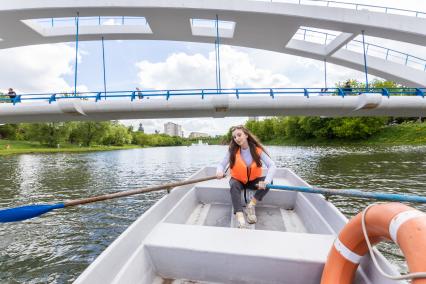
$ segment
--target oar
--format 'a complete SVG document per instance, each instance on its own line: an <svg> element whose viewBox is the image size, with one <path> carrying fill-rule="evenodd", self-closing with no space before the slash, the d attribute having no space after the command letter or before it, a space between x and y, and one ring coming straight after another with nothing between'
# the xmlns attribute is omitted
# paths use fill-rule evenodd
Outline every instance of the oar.
<svg viewBox="0 0 426 284"><path fill-rule="evenodd" d="M279 185L267 184L266 187L270 189L275 189L293 191L309 193L329 195L335 195L355 197L362 198L389 201L407 202L426 203L426 197L422 196L415 195L397 194L393 194L381 192L368 192L355 189L333 189L313 187L293 186L283 185Z"/></svg>
<svg viewBox="0 0 426 284"><path fill-rule="evenodd" d="M210 176L201 178L172 183L132 190L97 196L81 199L68 201L61 203L54 204L50 204L30 205L0 210L0 223L20 221L28 219L39 216L52 210L62 208L111 199L144 193L162 190L166 189L169 190L174 187L196 183L209 180L217 178L215 176Z"/></svg>

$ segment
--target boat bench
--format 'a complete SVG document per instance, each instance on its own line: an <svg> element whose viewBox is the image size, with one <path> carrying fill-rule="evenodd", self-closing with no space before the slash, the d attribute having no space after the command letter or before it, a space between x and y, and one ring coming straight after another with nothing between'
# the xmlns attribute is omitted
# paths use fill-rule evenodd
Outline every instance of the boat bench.
<svg viewBox="0 0 426 284"><path fill-rule="evenodd" d="M255 226L249 226L253 229L260 230L281 231L306 232L320 234L328 234L332 235L334 233L328 224L326 219L301 195L295 192L275 190L271 190L265 197L262 202L257 205L256 213L258 220ZM185 195L174 207L165 218L164 223L185 224L205 226L226 227L235 227L235 220L230 199L229 188L225 186L225 181L223 187L211 187L207 182L191 189ZM283 184L288 183L283 179L276 179Z"/></svg>
<svg viewBox="0 0 426 284"><path fill-rule="evenodd" d="M266 231L190 225L166 223L160 223L147 237L145 241L145 249L158 275L166 279L189 279L193 280L234 283L248 282L255 283L317 283L321 277L324 264L335 237L331 235Z"/></svg>

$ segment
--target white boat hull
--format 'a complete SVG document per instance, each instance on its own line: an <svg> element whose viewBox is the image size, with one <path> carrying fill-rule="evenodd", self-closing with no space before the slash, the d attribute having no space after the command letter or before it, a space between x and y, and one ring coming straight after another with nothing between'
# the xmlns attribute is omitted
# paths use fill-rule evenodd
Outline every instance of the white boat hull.
<svg viewBox="0 0 426 284"><path fill-rule="evenodd" d="M248 283L319 283L327 256L339 231L347 221L340 211L321 196L275 190L271 190L257 207L258 222L249 229L235 229L229 193L228 179L221 179L176 188L160 200L137 220L104 251L82 274L74 283ZM355 283L396 283L381 277L373 266L369 256L364 256L356 276ZM288 169L279 169L273 183L303 186L309 185ZM207 167L194 174L191 179L215 174L215 168ZM397 273L382 255L379 259L384 270L391 273Z"/></svg>

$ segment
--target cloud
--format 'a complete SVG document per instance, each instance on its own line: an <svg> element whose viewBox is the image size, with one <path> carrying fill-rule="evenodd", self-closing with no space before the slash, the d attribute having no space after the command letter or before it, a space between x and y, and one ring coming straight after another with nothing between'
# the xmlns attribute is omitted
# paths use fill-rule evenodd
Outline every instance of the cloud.
<svg viewBox="0 0 426 284"><path fill-rule="evenodd" d="M120 25L116 19L111 18L109 19L108 19L103 22L102 21L102 25Z"/></svg>
<svg viewBox="0 0 426 284"><path fill-rule="evenodd" d="M123 124L128 125L133 125L134 129L137 130L139 126L139 123L142 123L145 133L154 133L157 129L160 133L164 133L164 124L168 122L173 122L181 125L184 132L184 136L186 137L192 132L201 132L206 133L212 136L226 134L229 128L236 125L243 124L247 119L247 117L234 117L232 118L199 118L177 119L153 119L131 120L126 120L122 121Z"/></svg>
<svg viewBox="0 0 426 284"><path fill-rule="evenodd" d="M246 48L224 46L221 48L222 88L247 87L324 87L324 67L323 62L307 58L298 57L280 53ZM215 88L215 55L212 51L206 56L198 53L191 55L182 52L170 54L163 62L151 62L146 60L136 63L140 83L144 88L167 89L202 88ZM163 132L165 122L172 121L181 125L187 137L191 131L205 132L211 135L225 134L231 126L244 123L248 117L240 117L238 118L200 118L178 119L133 120L124 123L128 125L133 125L136 130L140 122L144 125L145 132L152 133L156 130ZM364 81L364 73L332 64L327 64L328 87L332 86L337 82L353 78ZM370 75L369 79L374 78Z"/></svg>
<svg viewBox="0 0 426 284"><path fill-rule="evenodd" d="M325 83L324 72L324 62L322 61L301 57L275 52L259 50L255 49L241 48L243 52L247 53L253 63L260 68L266 69L275 74L282 74L290 79L290 83L284 87L308 88L314 88L323 87ZM327 62L327 83L328 87L332 87L338 82L346 81L348 78L364 81L365 77L364 73L356 70L333 64ZM369 74L369 80L377 77Z"/></svg>
<svg viewBox="0 0 426 284"><path fill-rule="evenodd" d="M136 63L136 67L139 69L138 75L141 85L145 88L168 89L201 88L215 88L216 84L216 76L215 53L211 52L206 56L199 54L190 55L181 52L171 54L165 61L154 63L146 60ZM283 87L289 84L289 79L283 74L274 73L267 69L258 68L251 60L248 54L232 47L226 46L221 46L221 74L222 88L255 87Z"/></svg>
<svg viewBox="0 0 426 284"><path fill-rule="evenodd" d="M0 50L0 66L2 66L2 76L0 76L0 88L3 92L7 88L11 87L22 93L57 92L73 90L73 86L67 83L65 77L73 74L75 55L75 49L67 44L48 44ZM86 86L79 86L79 90L87 90ZM81 54L78 59L81 61Z"/></svg>

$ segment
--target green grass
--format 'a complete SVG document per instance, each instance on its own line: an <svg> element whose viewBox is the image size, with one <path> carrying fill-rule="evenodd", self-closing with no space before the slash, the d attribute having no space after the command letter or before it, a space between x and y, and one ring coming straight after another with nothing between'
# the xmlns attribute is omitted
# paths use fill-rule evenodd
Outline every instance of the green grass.
<svg viewBox="0 0 426 284"><path fill-rule="evenodd" d="M380 131L366 139L356 140L332 139L333 140L316 138L302 140L293 138L277 138L267 142L264 144L271 145L305 146L339 146L362 145L374 146L378 145L426 145L426 123L402 123L404 124L386 126Z"/></svg>
<svg viewBox="0 0 426 284"><path fill-rule="evenodd" d="M426 123L404 123L404 124L389 126L385 127L381 132L377 133L365 141L371 144L387 144L422 145L426 145Z"/></svg>
<svg viewBox="0 0 426 284"><path fill-rule="evenodd" d="M70 144L61 144L59 148L51 148L41 144L37 142L27 141L22 141L4 140L0 139L0 156L10 155L17 154L40 153L50 153L73 152L82 152L105 151L114 150L129 149L140 148L140 146L133 145L115 146L109 146L97 145L89 147L79 147L78 145Z"/></svg>

